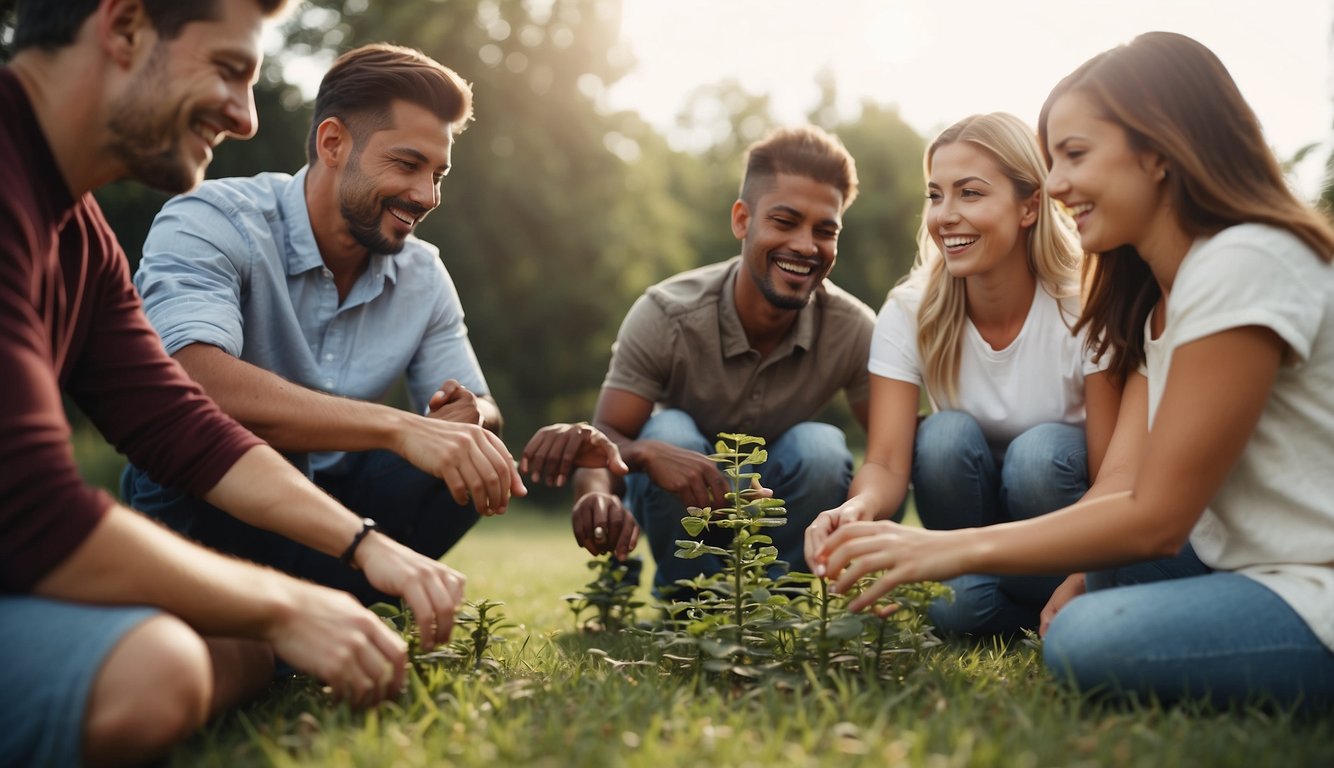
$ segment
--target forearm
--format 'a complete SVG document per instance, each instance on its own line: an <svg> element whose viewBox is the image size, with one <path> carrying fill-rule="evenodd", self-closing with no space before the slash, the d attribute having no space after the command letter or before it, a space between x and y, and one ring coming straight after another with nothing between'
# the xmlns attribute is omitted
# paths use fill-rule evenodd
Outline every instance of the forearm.
<svg viewBox="0 0 1334 768"><path fill-rule="evenodd" d="M268 371L232 357L218 348L204 344L193 344L178 351L174 357L223 410L278 450L288 452L394 450L405 421L413 415L386 406L322 393L290 382Z"/></svg>
<svg viewBox="0 0 1334 768"><path fill-rule="evenodd" d="M589 493L599 492L620 496L624 491L624 484L623 479L602 468L579 468L573 473L572 482L573 495L576 500Z"/></svg>
<svg viewBox="0 0 1334 768"><path fill-rule="evenodd" d="M1119 491L1083 501L1035 519L945 533L963 547L967 572L1015 574L1026 573L1048 573L1057 574L1106 568L1176 554L1189 534L1190 525L1173 523L1183 517L1175 512L1150 509L1129 491Z"/></svg>
<svg viewBox="0 0 1334 768"><path fill-rule="evenodd" d="M221 555L189 542L129 510L114 504L79 549L35 585L34 593L45 597L99 604L136 604L156 606L183 619L203 634L233 636L267 640L273 626L297 607L289 586L293 580L279 573Z"/></svg>
<svg viewBox="0 0 1334 768"><path fill-rule="evenodd" d="M857 506L860 520L888 519L897 511L906 496L909 479L906 473L894 470L884 465L868 460L856 473L849 488L848 503Z"/></svg>
<svg viewBox="0 0 1334 768"><path fill-rule="evenodd" d="M211 490L204 495L204 500L248 524L281 535L332 556L340 555L363 525L359 518L313 484L269 446L257 446L243 455Z"/></svg>

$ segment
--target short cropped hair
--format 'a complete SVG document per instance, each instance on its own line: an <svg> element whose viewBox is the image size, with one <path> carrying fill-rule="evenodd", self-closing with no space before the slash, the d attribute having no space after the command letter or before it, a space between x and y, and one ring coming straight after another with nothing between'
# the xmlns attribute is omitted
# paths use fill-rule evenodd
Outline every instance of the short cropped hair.
<svg viewBox="0 0 1334 768"><path fill-rule="evenodd" d="M12 50L15 52L29 48L53 51L73 43L80 27L99 5L99 0L19 0ZM203 20L215 20L221 17L219 3L223 0L140 0L159 37L164 40L173 40L187 23ZM287 0L251 0L257 4L266 17L276 15L286 4Z"/></svg>
<svg viewBox="0 0 1334 768"><path fill-rule="evenodd" d="M740 198L748 204L753 205L757 197L772 184L774 177L780 174L800 176L833 186L842 196L842 210L846 210L855 199L858 191L858 182L854 160L840 140L817 127L809 126L776 129L749 147L746 154L746 167L740 190Z"/></svg>
<svg viewBox="0 0 1334 768"><path fill-rule="evenodd" d="M320 124L330 117L336 117L348 126L356 146L369 134L391 126L391 104L398 99L425 108L450 125L455 133L462 132L472 115L472 94L470 85L455 72L418 50L401 46L380 43L363 46L341 55L322 80L315 102L307 147L307 160L313 162L316 157L317 130Z"/></svg>

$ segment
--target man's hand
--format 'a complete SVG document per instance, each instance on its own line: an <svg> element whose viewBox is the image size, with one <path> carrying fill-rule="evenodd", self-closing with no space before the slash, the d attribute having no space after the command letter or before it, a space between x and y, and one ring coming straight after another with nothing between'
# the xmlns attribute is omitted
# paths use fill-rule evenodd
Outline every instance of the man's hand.
<svg viewBox="0 0 1334 768"><path fill-rule="evenodd" d="M470 496L479 514L487 516L505 513L511 495L523 496L527 493L512 457L499 437L479 426L405 414L407 422L394 451L419 469L442 480L450 490L453 497L459 504L466 504Z"/></svg>
<svg viewBox="0 0 1334 768"><path fill-rule="evenodd" d="M630 513L624 508L619 497L613 494L601 492L589 492L576 501L572 515L572 526L577 543L595 556L610 552L620 561L624 561L637 544L640 530Z"/></svg>
<svg viewBox="0 0 1334 768"><path fill-rule="evenodd" d="M645 470L655 484L679 497L687 506L702 507L717 507L727 504L726 495L730 489L718 465L705 455L658 441L642 441L640 445L640 453Z"/></svg>
<svg viewBox="0 0 1334 768"><path fill-rule="evenodd" d="M528 475L532 481L563 487L572 470L577 467L589 468L602 467L617 475L626 475L629 470L616 446L605 434L588 424L582 422L554 424L544 427L534 434L523 450L519 473Z"/></svg>
<svg viewBox="0 0 1334 768"><path fill-rule="evenodd" d="M438 643L448 643L457 610L463 604L466 576L443 564L421 554L378 532L369 535L357 549L354 559L373 587L385 593L401 597L412 611L419 628L423 648L430 649Z"/></svg>
<svg viewBox="0 0 1334 768"><path fill-rule="evenodd" d="M265 634L277 654L294 666L329 684L335 698L359 709L399 694L403 686L407 657L406 643L377 617L346 593L298 580L284 578L286 597L282 602L289 607L280 612Z"/></svg>
<svg viewBox="0 0 1334 768"><path fill-rule="evenodd" d="M1075 573L1066 578L1055 590L1041 611L1040 618L1039 635L1045 637L1051 622L1069 601L1085 593L1086 589L1085 575L1081 573Z"/></svg>
<svg viewBox="0 0 1334 768"><path fill-rule="evenodd" d="M443 383L438 391L433 394L428 403L428 416L452 422L482 426L485 420L478 406L478 397L455 379L448 379Z"/></svg>

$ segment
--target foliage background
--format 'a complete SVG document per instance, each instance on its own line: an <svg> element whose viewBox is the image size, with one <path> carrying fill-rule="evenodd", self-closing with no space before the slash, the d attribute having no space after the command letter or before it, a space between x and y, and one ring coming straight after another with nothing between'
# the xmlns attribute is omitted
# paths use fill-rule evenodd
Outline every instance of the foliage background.
<svg viewBox="0 0 1334 768"><path fill-rule="evenodd" d="M621 0L423 0L373 3L368 0L305 0L285 21L255 91L261 129L253 140L219 146L210 178L301 168L310 110L295 73L323 70L336 54L367 42L386 41L417 47L454 69L474 85L476 118L455 144L453 170L442 186L442 206L419 226L418 236L437 245L461 293L474 346L506 421L506 441L516 453L535 429L547 423L590 418L620 319L644 287L677 271L727 258L738 250L727 223L739 179L744 148L775 125L767 96L745 92L734 79L701 84L677 120L715 142L696 154L677 151L636 113L602 109L603 92L631 69L634 57L619 35ZM922 198L921 155L926 141L891 106L865 102L854 116L835 109L837 82L828 74L819 76L820 98L809 108L808 120L839 135L858 161L862 195L847 213L834 280L878 310L888 289L911 267ZM96 193L134 266L144 237L166 196L132 182L120 182ZM846 429L855 446L865 439L841 402L824 415ZM0 59L9 36L14 0L0 0ZM115 476L116 458L103 456L90 474Z"/></svg>

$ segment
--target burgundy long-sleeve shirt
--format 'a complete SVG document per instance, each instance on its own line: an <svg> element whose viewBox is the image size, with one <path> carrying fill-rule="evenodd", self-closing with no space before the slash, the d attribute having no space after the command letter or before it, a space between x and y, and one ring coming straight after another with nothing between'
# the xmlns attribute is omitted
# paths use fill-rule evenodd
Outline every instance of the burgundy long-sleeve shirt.
<svg viewBox="0 0 1334 768"><path fill-rule="evenodd" d="M113 502L108 495L83 483L74 460L61 392L68 394L115 447L161 482L201 494L213 486L245 451L262 442L217 408L165 352L145 316L129 278L128 263L91 194L72 199L23 88L11 70L0 67L0 591L25 592L72 553L92 531Z"/></svg>

